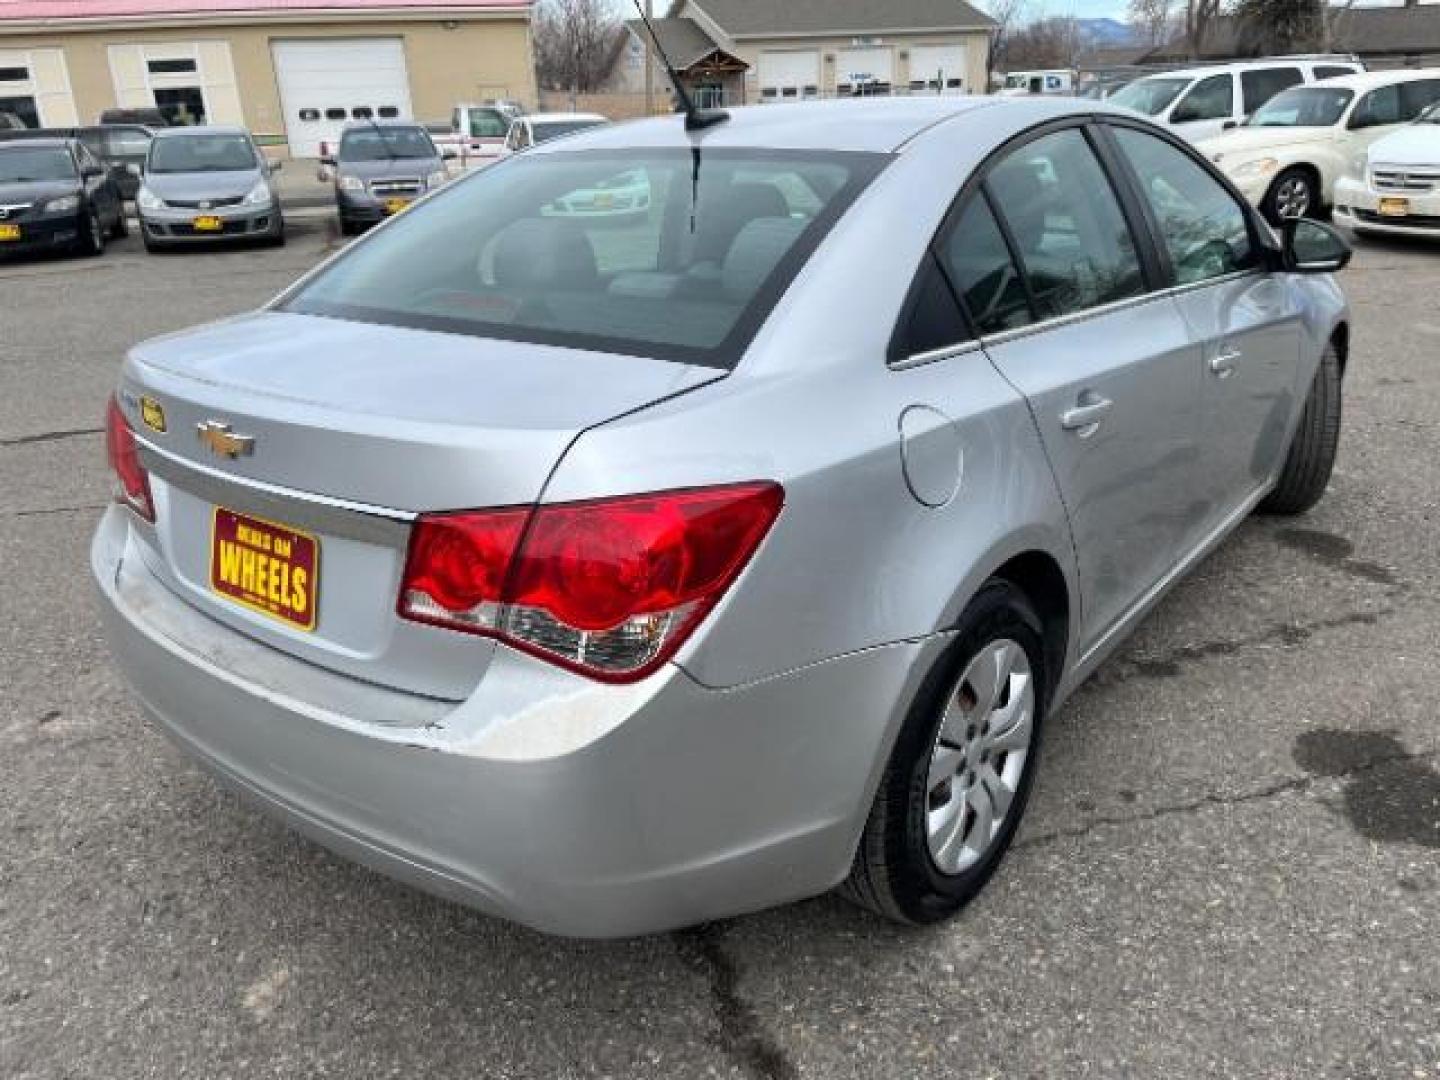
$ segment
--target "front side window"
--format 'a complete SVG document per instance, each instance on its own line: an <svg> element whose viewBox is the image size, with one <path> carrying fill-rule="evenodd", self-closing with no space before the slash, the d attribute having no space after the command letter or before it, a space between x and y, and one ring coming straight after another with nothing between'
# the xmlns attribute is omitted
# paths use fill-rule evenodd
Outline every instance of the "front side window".
<svg viewBox="0 0 1440 1080"><path fill-rule="evenodd" d="M1291 87L1304 83L1303 73L1297 68L1286 67L1243 71L1241 75L1242 90L1246 115L1252 114L1277 94Z"/></svg>
<svg viewBox="0 0 1440 1080"><path fill-rule="evenodd" d="M1157 116L1165 112L1181 93L1193 83L1189 78L1157 78L1141 79L1128 85L1114 95L1111 100L1113 104L1132 109L1150 116Z"/></svg>
<svg viewBox="0 0 1440 1080"><path fill-rule="evenodd" d="M1130 129L1114 129L1119 147L1132 166L1153 215L1173 267L1176 284L1190 284L1253 267L1255 258L1246 212L1214 177L1185 153L1155 137Z"/></svg>
<svg viewBox="0 0 1440 1080"><path fill-rule="evenodd" d="M1402 84L1400 89L1401 101L1401 114L1405 122L1415 119L1440 98L1440 79L1425 79Z"/></svg>
<svg viewBox="0 0 1440 1080"><path fill-rule="evenodd" d="M1176 123L1206 120L1229 119L1233 113L1233 79L1228 73L1202 79L1175 109L1171 119Z"/></svg>
<svg viewBox="0 0 1440 1080"><path fill-rule="evenodd" d="M1071 129L1041 137L1013 152L991 171L987 183L1015 243L1025 276L1041 318L1059 317L1144 293L1145 285L1138 250L1111 184L1082 132Z"/></svg>
<svg viewBox="0 0 1440 1080"><path fill-rule="evenodd" d="M340 145L339 160L347 162L378 161L397 159L426 159L440 156L427 132L419 127L386 127L377 125L372 127L352 129L344 133Z"/></svg>
<svg viewBox="0 0 1440 1080"><path fill-rule="evenodd" d="M0 182L9 183L74 180L78 174L70 152L61 148L10 148L0 149Z"/></svg>
<svg viewBox="0 0 1440 1080"><path fill-rule="evenodd" d="M505 138L509 127L509 120L497 110L489 108L469 109L469 135L474 138Z"/></svg>
<svg viewBox="0 0 1440 1080"><path fill-rule="evenodd" d="M992 334L1029 325L1033 319L1024 282L984 194L972 198L940 246L944 268L954 286L977 333Z"/></svg>
<svg viewBox="0 0 1440 1080"><path fill-rule="evenodd" d="M733 366L756 329L835 221L888 161L883 155L714 150L696 156L687 151L657 150L517 155L426 200L332 264L283 302L286 310L395 325L728 367ZM796 213L784 193L798 187L807 191L814 214Z"/></svg>
<svg viewBox="0 0 1440 1080"><path fill-rule="evenodd" d="M1262 106L1248 121L1249 127L1329 127L1338 123L1355 95L1349 88L1309 86L1292 88L1281 93Z"/></svg>
<svg viewBox="0 0 1440 1080"><path fill-rule="evenodd" d="M154 139L151 145L147 171L158 174L171 173L216 172L251 170L258 166L256 153L248 138L233 134L205 134L198 133Z"/></svg>

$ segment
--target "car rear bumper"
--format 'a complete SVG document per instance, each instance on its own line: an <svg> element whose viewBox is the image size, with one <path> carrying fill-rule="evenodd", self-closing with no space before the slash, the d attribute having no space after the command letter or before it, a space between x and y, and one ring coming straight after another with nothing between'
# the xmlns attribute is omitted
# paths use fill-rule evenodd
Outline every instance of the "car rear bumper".
<svg viewBox="0 0 1440 1080"><path fill-rule="evenodd" d="M1336 183L1334 217L1337 222L1351 229L1394 235L1419 236L1440 239L1440 192L1408 193L1377 192L1367 184L1348 177ZM1405 198L1408 204L1408 215L1401 217L1381 215L1379 210L1381 198Z"/></svg>
<svg viewBox="0 0 1440 1080"><path fill-rule="evenodd" d="M178 743L228 783L327 847L430 891L551 933L598 938L653 932L766 907L823 892L843 878L849 866L878 772L914 683L943 647L943 638L877 648L741 688L708 690L673 665L637 687L602 686L501 648L471 699L457 705L417 698L318 670L222 627L180 600L154 578L131 534L130 513L116 506L103 517L91 553L105 627L118 664L151 715Z"/></svg>

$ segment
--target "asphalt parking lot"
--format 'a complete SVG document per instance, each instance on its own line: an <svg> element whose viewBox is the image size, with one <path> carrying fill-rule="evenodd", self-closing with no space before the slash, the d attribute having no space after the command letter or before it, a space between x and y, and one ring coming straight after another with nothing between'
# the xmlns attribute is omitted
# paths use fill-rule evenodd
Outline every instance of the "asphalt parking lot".
<svg viewBox="0 0 1440 1080"><path fill-rule="evenodd" d="M224 794L146 724L110 666L92 606L85 549L109 490L99 423L124 348L145 337L244 309L267 299L336 243L327 220L307 217L285 249L146 256L134 235L100 259L0 262L0 554L3 558L0 685L0 1078L260 1077L753 1077L1440 1077L1440 544L1440 248L1368 242L1344 277L1355 311L1343 452L1328 500L1305 519L1251 521L1167 600L1136 638L1052 721L1039 790L1016 849L990 888L954 925L927 931L897 930L832 898L667 936L609 944L555 941L429 898L329 855Z"/></svg>

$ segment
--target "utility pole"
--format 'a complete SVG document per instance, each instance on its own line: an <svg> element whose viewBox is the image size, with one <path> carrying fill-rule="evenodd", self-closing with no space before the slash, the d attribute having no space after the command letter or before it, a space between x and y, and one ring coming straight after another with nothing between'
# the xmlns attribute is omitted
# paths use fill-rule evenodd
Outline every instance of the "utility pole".
<svg viewBox="0 0 1440 1080"><path fill-rule="evenodd" d="M644 36L645 62L645 107L647 116L655 115L654 98L654 68L655 60L653 52L653 44L650 38L650 34L646 32ZM645 0L646 18L653 20L653 0Z"/></svg>

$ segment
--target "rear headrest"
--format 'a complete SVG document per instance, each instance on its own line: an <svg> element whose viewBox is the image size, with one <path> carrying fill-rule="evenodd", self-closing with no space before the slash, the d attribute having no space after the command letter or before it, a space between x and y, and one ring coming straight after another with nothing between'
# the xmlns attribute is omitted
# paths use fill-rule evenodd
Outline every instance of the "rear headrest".
<svg viewBox="0 0 1440 1080"><path fill-rule="evenodd" d="M786 217L763 217L744 226L731 246L723 264L722 281L725 292L732 300L745 301L751 299L793 246L807 225L807 221Z"/></svg>
<svg viewBox="0 0 1440 1080"><path fill-rule="evenodd" d="M762 182L733 182L726 185L709 187L702 185L699 195L699 217L694 261L722 261L744 225L756 220L789 216L789 208L776 185Z"/></svg>
<svg viewBox="0 0 1440 1080"><path fill-rule="evenodd" d="M498 237L494 257L494 275L496 286L503 288L545 288L582 289L596 287L599 278L597 262L593 247L583 228L576 222L551 218L526 218L505 227Z"/></svg>

